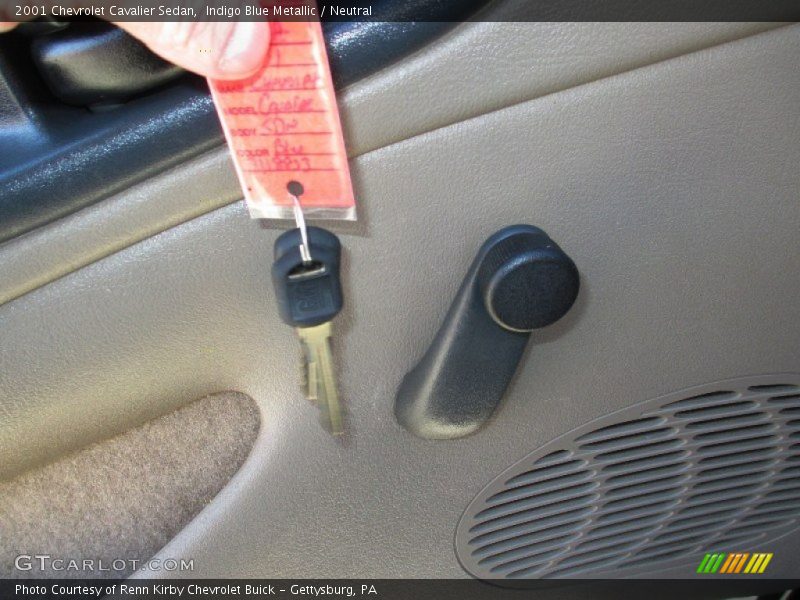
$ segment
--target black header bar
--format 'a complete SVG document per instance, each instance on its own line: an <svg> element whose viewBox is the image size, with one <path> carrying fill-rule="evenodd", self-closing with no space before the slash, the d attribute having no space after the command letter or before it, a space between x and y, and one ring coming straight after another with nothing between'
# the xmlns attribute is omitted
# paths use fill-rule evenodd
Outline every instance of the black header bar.
<svg viewBox="0 0 800 600"><path fill-rule="evenodd" d="M0 21L22 21L43 17L65 20L101 18L114 21L253 21L262 20L285 21L408 22L448 21L448 11L432 11L425 1L393 0L321 0L317 3L302 0L0 0ZM511 2L496 0L470 17L471 21L570 22L789 22L800 20L800 0L515 0ZM501 6L503 10L493 10L492 4ZM398 3L406 7L398 11ZM502 4L509 4L508 11Z"/></svg>

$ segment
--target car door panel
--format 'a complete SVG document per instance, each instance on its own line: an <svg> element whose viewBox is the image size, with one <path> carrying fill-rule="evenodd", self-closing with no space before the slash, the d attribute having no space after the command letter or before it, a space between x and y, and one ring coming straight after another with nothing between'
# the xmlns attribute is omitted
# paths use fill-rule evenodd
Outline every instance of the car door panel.
<svg viewBox="0 0 800 600"><path fill-rule="evenodd" d="M546 78L552 59L517 64L500 45L502 24L479 23L455 29L431 49L344 91L342 101L360 213L358 224L326 224L343 239L346 308L337 321L334 346L350 433L339 444L318 427L314 409L298 392L298 342L276 313L269 277L272 244L282 228L249 221L223 148L1 247L3 268L13 283L0 310L4 346L0 383L2 475L9 477L146 422L210 393L232 390L251 396L260 410L261 428L247 460L226 489L161 551L162 556L191 556L205 577L465 577L453 549L454 531L465 508L482 488L515 461L575 427L635 404L689 387L743 375L799 372L798 257L800 96L798 27L688 26L654 52L645 25L640 30L647 57L636 57L627 39L606 40L607 26L514 24L514 43L537 46L537 32L565 42L567 68ZM398 426L392 412L397 385L427 347L479 245L495 230L520 221L540 226L573 258L583 278L576 306L560 323L533 335L532 345L498 411L485 428L468 438L438 442L419 439ZM502 61L510 87L493 90L467 78L463 95L450 101L457 77L437 83L428 80L467 46L480 61ZM796 535L786 537L770 568L774 575L791 576ZM586 36L630 56L624 61L609 47L607 64L569 36ZM382 93L395 84L406 95ZM691 573L692 565L663 575Z"/></svg>

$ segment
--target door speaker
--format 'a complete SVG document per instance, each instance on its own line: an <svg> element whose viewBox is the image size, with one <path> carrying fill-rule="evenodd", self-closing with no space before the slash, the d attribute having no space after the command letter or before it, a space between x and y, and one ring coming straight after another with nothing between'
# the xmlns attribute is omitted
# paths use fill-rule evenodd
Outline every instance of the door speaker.
<svg viewBox="0 0 800 600"><path fill-rule="evenodd" d="M478 494L462 517L456 531L456 551L463 568L480 579L636 577L685 566L690 577L705 551L739 551L763 546L800 528L800 375L769 375L723 381L645 402L592 422L550 442L507 469Z"/></svg>

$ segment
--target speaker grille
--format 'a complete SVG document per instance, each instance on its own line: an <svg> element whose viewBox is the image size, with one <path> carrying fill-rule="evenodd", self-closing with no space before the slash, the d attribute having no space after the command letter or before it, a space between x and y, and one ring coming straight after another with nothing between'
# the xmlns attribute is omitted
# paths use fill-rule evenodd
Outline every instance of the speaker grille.
<svg viewBox="0 0 800 600"><path fill-rule="evenodd" d="M456 550L464 568L478 578L623 577L692 562L705 550L744 549L784 535L800 524L800 375L776 377L768 376L728 381L653 400L589 424L554 441L512 466L479 494L464 513L456 533Z"/></svg>

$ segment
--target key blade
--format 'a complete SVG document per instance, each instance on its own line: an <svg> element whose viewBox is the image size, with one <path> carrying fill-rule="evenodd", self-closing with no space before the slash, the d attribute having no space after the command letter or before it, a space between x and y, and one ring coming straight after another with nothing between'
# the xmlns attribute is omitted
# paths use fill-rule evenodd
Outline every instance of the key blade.
<svg viewBox="0 0 800 600"><path fill-rule="evenodd" d="M342 435L344 432L344 428L342 416L342 411L339 399L332 361L332 357L328 337L321 342L323 346L318 353L322 387L323 387L325 399L323 403L328 414L328 421L332 435Z"/></svg>
<svg viewBox="0 0 800 600"><path fill-rule="evenodd" d="M318 361L311 345L303 334L303 329L297 329L301 345L301 356L303 373L302 374L306 398L313 401L318 400Z"/></svg>
<svg viewBox="0 0 800 600"><path fill-rule="evenodd" d="M319 371L317 362L306 361L306 398L316 403L319 399Z"/></svg>
<svg viewBox="0 0 800 600"><path fill-rule="evenodd" d="M335 376L331 350L329 343L332 331L331 323L327 322L317 326L298 329L298 333L309 351L309 364L313 363L316 374L316 388L319 406L322 412L327 429L334 435L340 435L344 433L344 427L341 408Z"/></svg>

